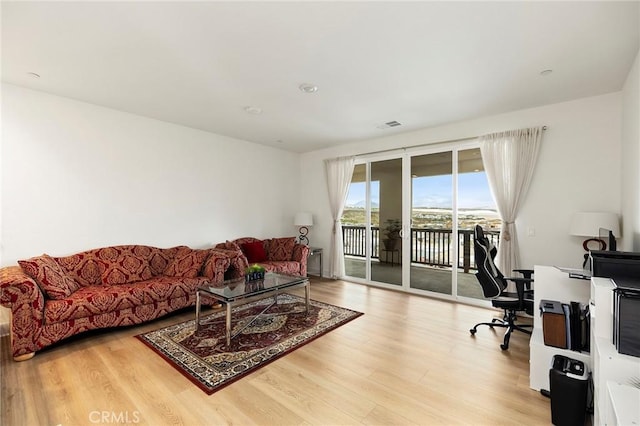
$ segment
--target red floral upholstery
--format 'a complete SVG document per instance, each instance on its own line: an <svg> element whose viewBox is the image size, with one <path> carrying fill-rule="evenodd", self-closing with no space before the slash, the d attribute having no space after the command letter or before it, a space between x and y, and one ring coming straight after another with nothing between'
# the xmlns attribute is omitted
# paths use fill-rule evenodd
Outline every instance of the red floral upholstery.
<svg viewBox="0 0 640 426"><path fill-rule="evenodd" d="M163 272L164 275L168 276L188 278L194 278L199 275L205 261L210 254L209 250L193 250L187 247L188 248L181 248L176 254L174 258Z"/></svg>
<svg viewBox="0 0 640 426"><path fill-rule="evenodd" d="M304 245L295 243L295 239L289 238L280 238L264 240L260 240L252 237L245 237L232 241L241 248L243 244L261 242L266 251L268 260L257 263L265 268L269 272L276 272L303 276L307 276L307 263L309 252L309 247ZM289 253L289 257L283 260L273 260L274 257L280 259L286 257L286 253ZM293 246L290 253L287 244L291 244L293 240ZM249 262L243 254L244 262ZM215 247L219 247L226 243L221 243ZM274 254L270 253L274 250ZM297 262L297 265L292 264Z"/></svg>
<svg viewBox="0 0 640 426"><path fill-rule="evenodd" d="M123 284L121 285L84 287L65 299L61 300L51 300L46 303L45 314L45 323L53 323L92 316L134 307L145 303L145 293L139 286Z"/></svg>
<svg viewBox="0 0 640 426"><path fill-rule="evenodd" d="M269 241L269 246L268 261L288 261L292 259L293 251L295 244L295 237L288 238L274 238Z"/></svg>
<svg viewBox="0 0 640 426"><path fill-rule="evenodd" d="M102 285L103 281L102 277L107 269L107 266L124 262L126 257L132 256L138 259L146 261L152 276L162 275L169 263L174 258L177 251L187 246L180 246L166 249L137 245L123 245L89 250L69 256L63 257L53 257L68 272L69 276L81 286L87 286Z"/></svg>
<svg viewBox="0 0 640 426"><path fill-rule="evenodd" d="M53 257L65 282L73 282L77 288L68 295L55 299L19 266L0 268L0 304L11 309L11 345L14 358L32 353L73 335L93 329L122 326L142 323L195 304L195 291L199 285L209 282L222 282L226 271L231 262L230 257L215 250L192 250L185 246L166 249L132 245L109 247L91 250L64 257ZM162 276L164 272L180 251L180 259L188 257L186 250L197 252L194 259L202 258L200 265L209 263L208 276L191 278ZM123 276L132 281L121 282ZM181 271L190 272L188 267ZM178 262L178 268L185 266Z"/></svg>
<svg viewBox="0 0 640 426"><path fill-rule="evenodd" d="M224 279L234 279L243 277L246 269L249 266L248 261L239 247L235 243L227 241L226 243L221 243L216 245L214 250L219 253L223 254L229 260L229 264L224 275Z"/></svg>
<svg viewBox="0 0 640 426"><path fill-rule="evenodd" d="M80 287L53 258L48 255L44 254L41 256L18 261L19 264L28 275L36 281L36 282L49 298L54 299L62 299L70 295Z"/></svg>
<svg viewBox="0 0 640 426"><path fill-rule="evenodd" d="M165 300L176 299L188 299L194 296L198 286L203 285L210 281L204 277L187 278L177 281L172 277L157 277L150 281L143 283L144 287L145 303L159 303Z"/></svg>
<svg viewBox="0 0 640 426"><path fill-rule="evenodd" d="M290 275L301 275L300 273L301 263L296 261L289 260L287 261L266 261L260 264L268 271L272 271Z"/></svg>
<svg viewBox="0 0 640 426"><path fill-rule="evenodd" d="M225 273L229 270L231 263L230 257L223 252L212 248L211 254L203 266L201 275L209 279L210 282L219 283L225 280Z"/></svg>

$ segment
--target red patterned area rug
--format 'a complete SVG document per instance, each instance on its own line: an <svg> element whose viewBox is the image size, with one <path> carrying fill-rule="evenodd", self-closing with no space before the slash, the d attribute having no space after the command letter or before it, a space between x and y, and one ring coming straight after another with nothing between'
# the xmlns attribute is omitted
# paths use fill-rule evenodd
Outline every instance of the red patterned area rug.
<svg viewBox="0 0 640 426"><path fill-rule="evenodd" d="M195 319L136 336L178 370L208 394L212 393L334 329L364 314L363 313L312 300L306 316L304 298L288 294L280 294L278 298L278 304L271 307L264 314L247 326L251 318L273 302L273 298L263 299L233 308L232 316L232 333L245 327L238 335L232 338L230 347L226 347L225 330L225 311L221 310L200 318L200 330L195 334Z"/></svg>

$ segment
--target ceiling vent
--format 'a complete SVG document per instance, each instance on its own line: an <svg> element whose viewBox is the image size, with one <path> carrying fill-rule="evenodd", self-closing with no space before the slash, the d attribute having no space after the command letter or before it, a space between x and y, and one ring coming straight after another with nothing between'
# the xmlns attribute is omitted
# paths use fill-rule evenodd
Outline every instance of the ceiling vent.
<svg viewBox="0 0 640 426"><path fill-rule="evenodd" d="M400 122L393 120L395 121L390 121L383 124L377 126L377 128L381 129L385 129L387 128L400 126L401 124Z"/></svg>

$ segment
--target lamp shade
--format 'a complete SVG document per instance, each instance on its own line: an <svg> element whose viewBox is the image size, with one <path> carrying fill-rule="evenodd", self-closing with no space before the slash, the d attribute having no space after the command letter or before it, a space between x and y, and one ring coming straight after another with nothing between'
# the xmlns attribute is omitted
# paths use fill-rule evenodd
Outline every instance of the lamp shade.
<svg viewBox="0 0 640 426"><path fill-rule="evenodd" d="M610 230L616 236L620 236L619 216L615 213L601 212L578 212L573 214L571 221L570 231L570 235L589 237L596 237L600 235L600 228Z"/></svg>
<svg viewBox="0 0 640 426"><path fill-rule="evenodd" d="M294 218L294 225L299 226L312 226L313 224L313 217L311 213L307 212L297 212Z"/></svg>

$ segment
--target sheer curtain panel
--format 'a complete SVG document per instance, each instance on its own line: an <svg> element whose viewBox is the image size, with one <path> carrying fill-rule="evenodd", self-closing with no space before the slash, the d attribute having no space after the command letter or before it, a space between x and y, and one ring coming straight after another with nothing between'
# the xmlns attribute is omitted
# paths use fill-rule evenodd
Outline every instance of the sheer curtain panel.
<svg viewBox="0 0 640 426"><path fill-rule="evenodd" d="M516 232L514 223L517 217L520 206L526 195L531 181L538 154L543 131L543 127L522 129L490 134L480 137L481 153L488 181L500 215L503 222L496 259L498 267L508 276L514 268L519 268L519 256Z"/></svg>
<svg viewBox="0 0 640 426"><path fill-rule="evenodd" d="M341 157L333 159L328 159L324 160L325 164L326 178L330 206L333 222L330 253L330 276L335 279L344 276L345 269L343 254L342 229L340 219L342 215L354 169L355 157Z"/></svg>

